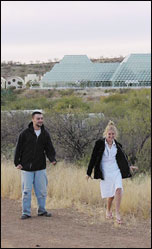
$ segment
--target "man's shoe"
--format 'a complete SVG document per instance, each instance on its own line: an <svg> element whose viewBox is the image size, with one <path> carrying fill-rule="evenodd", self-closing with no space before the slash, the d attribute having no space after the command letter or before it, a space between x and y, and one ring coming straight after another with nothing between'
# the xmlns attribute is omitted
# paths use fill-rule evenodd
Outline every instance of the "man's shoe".
<svg viewBox="0 0 152 249"><path fill-rule="evenodd" d="M21 216L21 219L26 219L31 218L31 216L24 214Z"/></svg>
<svg viewBox="0 0 152 249"><path fill-rule="evenodd" d="M40 216L51 217L52 215L50 212L49 214L46 210L46 212L38 214L38 216Z"/></svg>

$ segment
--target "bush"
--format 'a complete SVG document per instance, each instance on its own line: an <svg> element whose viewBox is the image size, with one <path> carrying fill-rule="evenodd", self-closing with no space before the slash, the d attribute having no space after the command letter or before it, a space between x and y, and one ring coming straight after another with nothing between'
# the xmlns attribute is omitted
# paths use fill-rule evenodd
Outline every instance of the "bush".
<svg viewBox="0 0 152 249"><path fill-rule="evenodd" d="M137 165L139 168L139 173L149 172L151 167L151 118L151 94L149 89L133 90L128 93L122 94L117 94L110 96L103 96L101 100L97 102L88 103L83 101L83 99L75 96L66 96L60 99L55 100L42 96L37 97L38 93L34 92L27 102L28 95L21 98L17 93L9 89L5 90L2 89L2 98L4 102L2 108L6 107L13 109L40 109L45 110L45 116L44 121L50 131L56 151L59 159L67 159L73 161L80 160L80 165L88 163L88 158L93 148L95 140L102 136L103 131L109 120L113 120L118 128L119 134L118 140L123 146L128 156L131 163ZM2 153L8 154L7 145L14 147L15 145L17 137L20 131L23 130L31 119L27 114L21 113L8 114L2 113L1 124L1 137ZM104 114L104 118L100 119L98 117L89 119L87 113L89 112L98 112ZM52 91L55 96L57 91Z"/></svg>
<svg viewBox="0 0 152 249"><path fill-rule="evenodd" d="M55 147L57 150L58 157L61 159L67 160L74 161L78 160L84 157L88 151L89 150L90 150L94 143L101 135L103 131L104 126L107 121L106 119L102 118L95 117L94 119L90 119L87 114L79 114L67 115L53 114L49 116L47 115L45 118L46 125L49 129L52 135L52 138L55 143Z"/></svg>
<svg viewBox="0 0 152 249"><path fill-rule="evenodd" d="M63 96L70 96L74 94L74 90L72 89L67 89L63 90L60 90L60 95Z"/></svg>
<svg viewBox="0 0 152 249"><path fill-rule="evenodd" d="M83 112L89 111L89 105L87 103L83 102L83 100L81 98L73 96L68 96L70 97L64 97L58 100L54 106L54 109L55 111L60 113L65 112L71 112L71 110L76 110L77 108L80 112L83 111L81 112L85 111Z"/></svg>
<svg viewBox="0 0 152 249"><path fill-rule="evenodd" d="M149 137L145 142L143 145L142 149L140 150L138 150L136 157L137 158L136 163L139 168L139 172L146 173L146 172L150 173L151 171L151 137Z"/></svg>
<svg viewBox="0 0 152 249"><path fill-rule="evenodd" d="M48 99L44 97L37 98L33 100L33 98L29 98L27 102L27 98L23 97L25 98L21 98L13 101L14 102L9 102L7 108L13 110L27 110L36 109L40 109L44 108L42 109L48 108L50 107L51 109L51 101Z"/></svg>
<svg viewBox="0 0 152 249"><path fill-rule="evenodd" d="M14 93L14 89L9 88L7 89L1 89L1 105L4 106L8 104L10 102L12 102L16 100L16 96L17 96L15 92Z"/></svg>
<svg viewBox="0 0 152 249"><path fill-rule="evenodd" d="M113 104L116 103L124 101L127 99L126 95L121 95L123 94L119 95L121 94L114 94L112 95L111 95L104 99L104 102L107 103L112 102Z"/></svg>

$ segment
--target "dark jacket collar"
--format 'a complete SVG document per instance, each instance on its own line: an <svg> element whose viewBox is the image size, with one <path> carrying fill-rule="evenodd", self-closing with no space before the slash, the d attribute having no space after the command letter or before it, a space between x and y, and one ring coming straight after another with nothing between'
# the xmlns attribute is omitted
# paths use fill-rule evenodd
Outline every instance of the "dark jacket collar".
<svg viewBox="0 0 152 249"><path fill-rule="evenodd" d="M114 140L116 145L120 145L120 144L115 138ZM105 138L104 138L99 139L103 142L104 142L105 145Z"/></svg>
<svg viewBox="0 0 152 249"><path fill-rule="evenodd" d="M31 121L28 126L29 129L33 134L34 132L33 122ZM44 131L45 128L43 124L41 127L41 131Z"/></svg>

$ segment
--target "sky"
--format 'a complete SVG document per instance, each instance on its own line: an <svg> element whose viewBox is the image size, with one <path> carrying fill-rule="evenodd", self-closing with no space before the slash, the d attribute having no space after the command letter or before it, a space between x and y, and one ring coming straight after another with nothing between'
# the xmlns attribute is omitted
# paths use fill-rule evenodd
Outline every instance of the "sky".
<svg viewBox="0 0 152 249"><path fill-rule="evenodd" d="M151 1L1 1L1 61L10 61L26 63L36 62L46 62L50 61L61 60L64 55L87 55L89 58L112 57L126 56L131 53L151 53Z"/></svg>

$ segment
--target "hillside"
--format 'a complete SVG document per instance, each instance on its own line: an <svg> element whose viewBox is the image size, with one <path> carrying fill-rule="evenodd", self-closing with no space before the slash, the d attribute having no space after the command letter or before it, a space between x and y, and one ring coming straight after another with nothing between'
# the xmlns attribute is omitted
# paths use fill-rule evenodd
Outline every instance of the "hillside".
<svg viewBox="0 0 152 249"><path fill-rule="evenodd" d="M26 64L8 63L2 63L1 66L1 76L5 78L9 77L10 76L19 76L23 78L28 74L36 74L41 76L48 71L50 71L56 62L50 62L48 63Z"/></svg>
<svg viewBox="0 0 152 249"><path fill-rule="evenodd" d="M54 65L59 62L38 63L26 64L22 64L18 62L14 62L10 61L11 62L2 62L1 65L1 77L8 78L6 77L13 76L19 76L23 78L28 74L36 74L41 76L45 73L51 70ZM125 58L121 56L117 58L105 58L101 57L100 59L91 59L92 62L96 62L101 63L106 62L104 63L113 62L120 62Z"/></svg>

